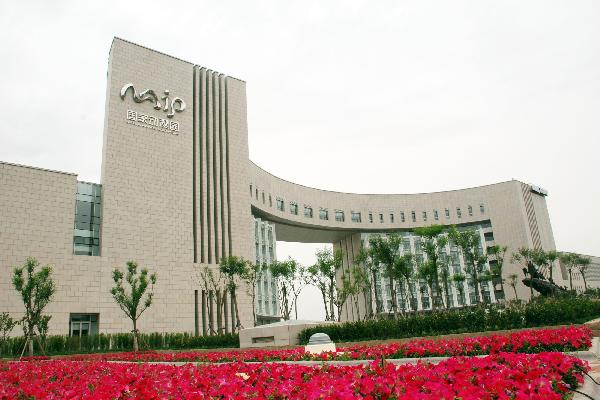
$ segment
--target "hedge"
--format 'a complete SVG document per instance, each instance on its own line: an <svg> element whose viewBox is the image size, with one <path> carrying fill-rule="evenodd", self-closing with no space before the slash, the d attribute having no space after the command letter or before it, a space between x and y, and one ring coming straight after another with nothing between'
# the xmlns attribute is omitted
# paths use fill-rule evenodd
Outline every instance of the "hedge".
<svg viewBox="0 0 600 400"><path fill-rule="evenodd" d="M504 307L500 305L490 305L464 309L455 309L424 313L391 319L384 319L321 325L304 330L300 333L299 338L301 344L306 344L312 334L320 332L327 333L334 342L342 342L393 339L461 333L513 329L563 324L580 323L600 317L600 301L590 298L578 297L572 298L538 299L532 302L522 305Z"/></svg>
<svg viewBox="0 0 600 400"><path fill-rule="evenodd" d="M40 350L38 343L34 340L34 355L44 354L48 355L107 352L130 351L133 347L133 333L117 333L115 334L102 334L78 337L63 335L47 336L44 347L45 353ZM187 333L150 333L139 335L139 345L141 350L180 349L218 348L229 347L239 347L239 336L235 334L227 334L211 336L197 336ZM0 357L19 357L25 344L25 339L21 337L8 338L0 347Z"/></svg>

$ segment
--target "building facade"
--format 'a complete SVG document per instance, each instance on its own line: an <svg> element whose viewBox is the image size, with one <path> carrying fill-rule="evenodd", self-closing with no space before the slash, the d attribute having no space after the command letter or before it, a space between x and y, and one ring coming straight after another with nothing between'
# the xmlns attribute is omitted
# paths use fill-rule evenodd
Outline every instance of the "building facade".
<svg viewBox="0 0 600 400"><path fill-rule="evenodd" d="M346 267L351 264L368 235L393 231L407 235L409 246L416 246L409 232L416 227L437 224L477 227L486 243L489 238L512 249L523 247L554 249L555 245L543 190L516 180L474 188L436 193L375 195L331 192L298 185L269 174L248 159L246 82L115 37L109 53L101 174L101 183L80 182L74 174L0 162L0 310L20 316L24 309L11 283L11 270L31 256L53 267L58 290L47 311L52 317L49 333L78 335L99 332L130 332L130 324L110 295L113 268L123 268L130 259L158 274L153 306L144 313L137 326L143 331L206 331L206 309L210 307L210 293L201 293L198 272L204 266L216 269L222 258L232 255L267 264L276 258L275 240L332 244L344 251ZM278 318L277 283L266 273L258 285L255 305L244 289L237 296L241 327L253 326L252 307L256 308L261 323ZM221 328L226 332L234 329L233 307ZM515 273L520 267L509 262L505 267L505 274ZM519 297L526 298L529 290L519 283ZM359 313L349 304L346 319ZM427 298L420 296L421 308L426 308ZM457 303L470 301L452 296ZM489 297L494 298L494 289L489 287Z"/></svg>

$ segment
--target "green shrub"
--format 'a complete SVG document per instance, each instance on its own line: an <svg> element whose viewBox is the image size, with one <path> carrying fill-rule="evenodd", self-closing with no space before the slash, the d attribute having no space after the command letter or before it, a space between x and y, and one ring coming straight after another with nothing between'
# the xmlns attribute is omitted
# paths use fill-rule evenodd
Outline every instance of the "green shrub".
<svg viewBox="0 0 600 400"><path fill-rule="evenodd" d="M305 344L312 334L319 332L327 333L334 342L394 339L425 336L432 336L456 333L490 331L563 324L580 323L600 317L600 302L589 296L577 297L537 298L529 303L512 305L505 307L501 305L490 305L467 308L434 311L420 313L416 315L411 314L397 319L384 319L353 322L331 325L322 325L304 330L299 335L300 343Z"/></svg>
<svg viewBox="0 0 600 400"><path fill-rule="evenodd" d="M102 334L78 337L60 335L48 336L44 345L44 353L39 347L38 342L34 342L34 355L50 355L107 352L131 351L133 346L133 337L131 333L116 333L114 334ZM239 338L237 334L228 334L212 336L195 336L188 333L151 333L147 334L140 334L140 350L155 350L162 349L166 350L187 349L233 347L239 347ZM7 357L19 357L24 346L25 342L23 337L14 337L6 340L0 347L0 358Z"/></svg>

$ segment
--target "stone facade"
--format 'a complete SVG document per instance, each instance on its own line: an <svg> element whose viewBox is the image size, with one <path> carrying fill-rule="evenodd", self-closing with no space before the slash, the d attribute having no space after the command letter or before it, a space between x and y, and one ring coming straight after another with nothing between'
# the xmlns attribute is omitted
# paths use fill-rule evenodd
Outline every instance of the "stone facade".
<svg viewBox="0 0 600 400"><path fill-rule="evenodd" d="M22 305L10 281L12 266L21 265L28 256L36 257L42 264L53 264L58 290L47 311L52 315L50 334L68 333L70 314L98 314L100 332L127 332L132 327L110 295L112 269L132 260L158 274L154 304L139 320L141 331L194 331L196 325L194 291L200 290L198 271L205 265L215 269L223 257L234 255L256 261L253 216L269 222L277 230L277 240L333 244L345 249L348 266L361 245L361 235L395 230L407 231L415 227L439 223L445 225L490 224L495 242L513 249L529 246L553 250L555 246L544 194L516 180L469 189L425 194L369 195L325 191L294 184L274 176L249 161L245 82L205 68L120 39L113 39L109 57L102 162L102 214L99 256L73 255L75 194L77 190L77 175L0 162L0 311L8 311L18 317L22 312ZM242 327L252 327L252 303L243 286L237 296ZM508 262L505 268L506 275L518 271L519 267ZM518 291L522 299L528 296L528 290L520 284ZM226 330L233 329L229 321Z"/></svg>

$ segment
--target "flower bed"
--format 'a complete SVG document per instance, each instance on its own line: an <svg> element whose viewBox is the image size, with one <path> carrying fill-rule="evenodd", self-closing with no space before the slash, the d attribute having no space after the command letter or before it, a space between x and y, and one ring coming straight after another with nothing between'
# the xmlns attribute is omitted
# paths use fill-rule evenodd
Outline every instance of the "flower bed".
<svg viewBox="0 0 600 400"><path fill-rule="evenodd" d="M253 350L218 352L184 352L170 353L154 351L71 356L66 359L73 360L97 360L187 362L223 362L242 361L247 362L321 360L346 360L438 356L467 356L493 354L501 352L528 353L535 353L553 351L571 351L586 350L591 347L592 331L582 326L573 326L568 328L527 330L504 335L497 335L441 340L416 340L403 343L392 343L372 346L364 345L357 345L349 347L340 347L336 353L326 353L316 356L305 352L303 347L283 350Z"/></svg>
<svg viewBox="0 0 600 400"><path fill-rule="evenodd" d="M568 392L583 381L582 376L589 366L577 358L558 353L522 354L500 353L482 358L454 357L438 364L396 365L376 361L368 366L308 366L272 363L256 364L238 363L176 366L160 364L130 363L110 363L103 361L74 361L60 360L0 363L0 398L38 398L67 399L84 398L97 399L220 398L231 399L235 398L308 399L325 398L348 399L360 398L431 399L450 398L475 399L542 398L547 400L565 398Z"/></svg>

